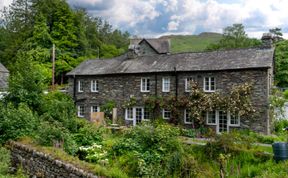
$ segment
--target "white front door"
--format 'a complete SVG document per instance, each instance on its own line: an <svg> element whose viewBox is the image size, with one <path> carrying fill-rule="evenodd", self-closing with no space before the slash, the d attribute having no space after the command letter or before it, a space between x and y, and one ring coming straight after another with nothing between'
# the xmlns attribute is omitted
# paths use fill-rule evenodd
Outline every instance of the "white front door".
<svg viewBox="0 0 288 178"><path fill-rule="evenodd" d="M227 112L222 111L218 111L217 118L217 133L228 132L229 132L228 121Z"/></svg>

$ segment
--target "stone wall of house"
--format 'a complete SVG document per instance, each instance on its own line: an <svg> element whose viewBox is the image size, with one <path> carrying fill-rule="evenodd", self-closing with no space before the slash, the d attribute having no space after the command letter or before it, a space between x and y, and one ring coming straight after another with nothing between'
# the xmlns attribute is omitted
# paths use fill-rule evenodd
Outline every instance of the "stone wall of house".
<svg viewBox="0 0 288 178"><path fill-rule="evenodd" d="M269 124L268 111L268 97L269 93L268 76L268 69L248 69L246 70L216 71L210 72L176 72L165 73L143 74L128 74L116 75L94 76L76 76L76 85L79 79L84 81L84 92L81 93L77 92L77 88L76 86L75 99L76 105L81 105L85 106L85 118L90 118L90 107L93 105L101 106L111 99L117 103L118 113L118 119L125 119L125 110L123 107L123 103L129 100L133 95L137 100L138 106L143 106L143 98L149 96L176 96L176 77L178 82L178 88L177 90L178 96L189 95L189 93L185 91L185 81L187 77L191 77L198 83L200 88L203 88L204 81L204 77L214 77L216 81L216 90L222 93L226 93L230 91L233 86L243 84L246 82L252 83L253 87L252 102L258 112L257 117L252 118L241 118L241 128L249 128L258 132L267 133L267 125ZM150 79L150 92L140 92L141 79L146 77ZM170 77L170 92L162 92L162 77ZM99 92L95 93L90 91L90 86L91 80L98 80L99 84ZM73 96L73 80L72 77L69 81L69 93Z"/></svg>
<svg viewBox="0 0 288 178"><path fill-rule="evenodd" d="M20 165L31 177L44 178L52 178L56 177L71 178L96 178L99 176L96 176L83 170L78 168L73 165L64 162L54 158L44 153L34 150L28 146L20 143L14 142L9 142L8 147L11 152L11 166L16 170Z"/></svg>

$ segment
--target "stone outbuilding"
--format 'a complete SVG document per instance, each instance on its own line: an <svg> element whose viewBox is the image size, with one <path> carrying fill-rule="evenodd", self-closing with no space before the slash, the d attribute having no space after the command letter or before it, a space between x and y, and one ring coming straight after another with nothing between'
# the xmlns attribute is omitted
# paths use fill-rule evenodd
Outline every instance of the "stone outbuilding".
<svg viewBox="0 0 288 178"><path fill-rule="evenodd" d="M253 48L229 50L224 50L209 52L186 53L170 54L169 50L170 44L169 40L162 39L158 41L154 39L132 40L128 53L121 56L110 59L97 59L87 60L83 62L73 70L67 74L69 78L69 87L68 91L74 99L78 109L78 116L90 119L91 112L99 112L102 105L109 101L115 101L118 112L118 119L123 120L127 124L135 125L140 122L145 120L149 120L151 115L144 107L143 98L150 96L164 97L175 96L186 96L191 92L189 85L190 81L194 81L198 83L200 87L204 92L211 93L215 92L228 93L233 86L249 82L253 83L251 100L259 115L252 120L248 118L235 117L224 111L214 111L205 113L206 125L214 129L217 133L229 131L234 128L247 128L259 132L269 134L270 123L269 114L269 95L271 91L274 71L274 47ZM191 126L194 122L186 109L183 109L182 114L180 119L184 125ZM170 119L171 112L162 107L161 111L163 119ZM136 105L128 108L123 105L132 97L136 99Z"/></svg>

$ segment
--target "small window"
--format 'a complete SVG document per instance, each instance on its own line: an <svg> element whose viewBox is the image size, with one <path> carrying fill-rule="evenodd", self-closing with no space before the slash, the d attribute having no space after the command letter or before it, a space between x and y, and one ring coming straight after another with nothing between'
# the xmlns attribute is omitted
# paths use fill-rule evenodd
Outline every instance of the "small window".
<svg viewBox="0 0 288 178"><path fill-rule="evenodd" d="M143 119L148 120L150 119L150 113L148 109L147 108L143 108L144 110L144 114Z"/></svg>
<svg viewBox="0 0 288 178"><path fill-rule="evenodd" d="M80 80L78 82L78 92L83 92L83 82L84 81Z"/></svg>
<svg viewBox="0 0 288 178"><path fill-rule="evenodd" d="M215 125L216 123L216 111L210 111L206 113L206 121L207 125Z"/></svg>
<svg viewBox="0 0 288 178"><path fill-rule="evenodd" d="M193 119L191 115L191 113L189 109L185 109L184 112L184 123L187 124L193 124Z"/></svg>
<svg viewBox="0 0 288 178"><path fill-rule="evenodd" d="M191 85L194 80L192 77L189 77L185 79L185 91L187 92L191 92L192 88L192 85Z"/></svg>
<svg viewBox="0 0 288 178"><path fill-rule="evenodd" d="M171 117L171 111L167 110L168 109L163 109L162 111L162 115L163 119L170 119Z"/></svg>
<svg viewBox="0 0 288 178"><path fill-rule="evenodd" d="M162 81L162 92L170 92L170 78L163 78Z"/></svg>
<svg viewBox="0 0 288 178"><path fill-rule="evenodd" d="M78 106L78 112L77 113L78 117L84 117L84 113L85 109L83 105L79 105L81 106Z"/></svg>
<svg viewBox="0 0 288 178"><path fill-rule="evenodd" d="M150 92L150 79L148 78L141 78L141 92Z"/></svg>
<svg viewBox="0 0 288 178"><path fill-rule="evenodd" d="M239 114L230 114L230 126L240 126L240 118Z"/></svg>
<svg viewBox="0 0 288 178"><path fill-rule="evenodd" d="M215 78L213 77L204 77L204 87L203 87L205 92L214 92L216 87L215 80Z"/></svg>
<svg viewBox="0 0 288 178"><path fill-rule="evenodd" d="M126 111L126 120L133 120L133 108L127 108Z"/></svg>
<svg viewBox="0 0 288 178"><path fill-rule="evenodd" d="M100 112L100 107L98 106L91 106L91 113L96 112Z"/></svg>
<svg viewBox="0 0 288 178"><path fill-rule="evenodd" d="M98 81L96 80L92 80L91 83L91 92L98 92L98 88L99 90L98 85Z"/></svg>

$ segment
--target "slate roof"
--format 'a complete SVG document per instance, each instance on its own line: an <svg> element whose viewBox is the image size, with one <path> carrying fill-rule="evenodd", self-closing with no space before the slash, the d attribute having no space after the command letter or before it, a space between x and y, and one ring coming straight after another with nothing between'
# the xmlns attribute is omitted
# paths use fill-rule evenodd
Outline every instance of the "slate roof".
<svg viewBox="0 0 288 178"><path fill-rule="evenodd" d="M2 75L1 73L10 73L9 72L0 62L0 85L0 89L4 89L8 87L8 80L7 82L8 79L7 74L6 75Z"/></svg>
<svg viewBox="0 0 288 178"><path fill-rule="evenodd" d="M9 73L9 72L0 62L0 72L2 72Z"/></svg>
<svg viewBox="0 0 288 178"><path fill-rule="evenodd" d="M140 44L145 41L159 54L166 54L170 52L170 43L169 39L143 39L140 38L136 39L130 39L130 45L136 45Z"/></svg>
<svg viewBox="0 0 288 178"><path fill-rule="evenodd" d="M80 65L66 75L96 75L136 73L166 72L174 71L175 66L177 71L213 71L237 69L266 68L272 68L273 64L274 48L265 49L253 48L248 49L244 49L216 51L211 52L191 53L165 54L166 55L143 56L132 59L128 59L126 55L110 59L102 59L88 60L81 63Z"/></svg>

